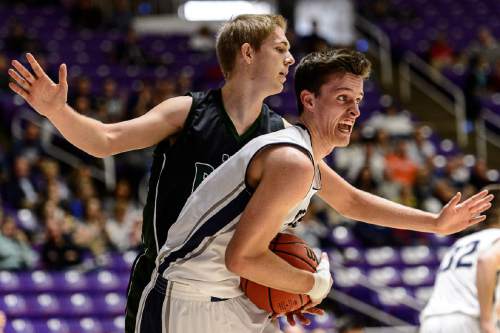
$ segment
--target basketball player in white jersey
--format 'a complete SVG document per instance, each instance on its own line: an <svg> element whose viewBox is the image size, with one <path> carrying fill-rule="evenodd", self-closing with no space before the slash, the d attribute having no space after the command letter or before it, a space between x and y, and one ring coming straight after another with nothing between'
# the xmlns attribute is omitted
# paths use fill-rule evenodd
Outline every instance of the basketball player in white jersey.
<svg viewBox="0 0 500 333"><path fill-rule="evenodd" d="M333 50L307 55L296 69L296 89L302 124L254 139L206 178L188 200L177 220L168 231L167 240L159 251L156 270L142 296L139 308L136 332L167 332L171 333L218 332L278 332L279 328L269 320L268 313L258 309L243 294L239 287L240 276L264 285L289 292L309 295L314 306L328 294L332 283L327 255L323 253L316 273L311 273L295 268L271 252L267 246L277 233L298 222L304 213L310 199L321 187L318 163L336 147L347 145L354 122L359 115L359 104L363 95L363 81L371 69L368 61L361 53L345 50ZM489 207L489 197L482 193L458 205L459 196L455 197L438 216L404 208L395 212L414 216L421 224L440 223L465 226L485 219L479 214ZM415 223L407 222L406 227L425 228Z"/></svg>
<svg viewBox="0 0 500 333"><path fill-rule="evenodd" d="M480 226L482 230L459 239L445 255L439 269L433 293L427 305L421 315L421 333L438 333L442 332L465 333L496 333L500 332L496 325L497 319L495 308L499 295L498 274L500 270L500 185L489 185L489 191L496 196L492 209L488 212L486 221Z"/></svg>

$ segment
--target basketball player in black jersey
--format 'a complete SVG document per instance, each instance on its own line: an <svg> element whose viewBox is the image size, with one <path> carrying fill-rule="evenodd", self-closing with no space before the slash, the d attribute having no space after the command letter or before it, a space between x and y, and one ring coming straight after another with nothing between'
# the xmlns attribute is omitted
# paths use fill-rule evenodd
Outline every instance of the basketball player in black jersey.
<svg viewBox="0 0 500 333"><path fill-rule="evenodd" d="M134 265L128 292L126 331L132 333L139 298L154 269L156 253L166 237L169 225L175 221L187 198L203 177L234 153L253 137L283 128L283 120L262 104L265 97L281 92L290 65L294 63L284 31L286 27L283 17L272 15L242 15L227 23L222 29L217 42L217 53L226 81L222 89L204 93L195 93L166 100L142 116L132 120L111 124L105 124L79 114L67 104L67 70L64 64L59 67L59 83L55 84L45 73L31 54L27 55L33 74L15 59L9 73L15 82L10 83L10 88L22 97L39 113L47 117L68 141L91 155L102 157L156 145L147 202L144 212L143 229L144 252L139 255ZM431 214L397 204L354 188L322 162L320 166L322 177L322 189L318 194L331 206L347 217L383 226L445 234L454 233L482 220L482 217L468 219L465 209L484 209L492 197L483 192L459 205L460 194L456 195L440 214ZM330 92L335 100L348 106L354 103L348 91ZM312 71L311 76L300 80L313 83L314 92L324 83L317 79L318 73ZM335 128L341 132L351 131L354 123L338 122ZM303 87L295 87L300 95Z"/></svg>

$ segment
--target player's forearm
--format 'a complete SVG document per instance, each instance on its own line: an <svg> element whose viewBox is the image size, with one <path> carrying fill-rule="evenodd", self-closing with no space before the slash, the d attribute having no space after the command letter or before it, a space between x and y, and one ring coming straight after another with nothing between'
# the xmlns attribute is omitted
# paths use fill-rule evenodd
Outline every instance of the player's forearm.
<svg viewBox="0 0 500 333"><path fill-rule="evenodd" d="M109 155L109 143L106 135L105 124L96 120L80 114L68 105L66 104L64 108L61 112L56 112L50 115L48 119L60 132L67 140L78 148L93 156L100 157L105 157Z"/></svg>
<svg viewBox="0 0 500 333"><path fill-rule="evenodd" d="M493 300L496 281L496 267L494 258L487 256L480 256L477 263L476 283L478 294L478 299L480 307L480 322L487 324L493 320Z"/></svg>
<svg viewBox="0 0 500 333"><path fill-rule="evenodd" d="M436 232L437 219L437 215L427 212L402 205L358 189L353 196L353 203L349 209L342 214L352 219L378 225L387 227L411 230L423 232Z"/></svg>
<svg viewBox="0 0 500 333"><path fill-rule="evenodd" d="M270 251L267 251L259 256L235 258L226 261L226 265L229 270L238 275L251 281L276 289L292 293L300 294L304 294L312 289L314 284L314 277L312 273L295 268L279 257Z"/></svg>

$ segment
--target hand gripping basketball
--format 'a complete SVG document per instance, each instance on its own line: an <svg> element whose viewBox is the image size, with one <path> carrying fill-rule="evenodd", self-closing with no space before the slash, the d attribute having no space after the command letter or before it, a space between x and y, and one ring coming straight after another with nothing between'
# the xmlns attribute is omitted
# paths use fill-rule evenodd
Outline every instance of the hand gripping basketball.
<svg viewBox="0 0 500 333"><path fill-rule="evenodd" d="M316 272L312 275L314 275L314 285L312 289L305 294L310 297L313 304L319 304L328 294L330 290L333 283L333 280L331 276L328 255L323 251L319 265L316 268Z"/></svg>

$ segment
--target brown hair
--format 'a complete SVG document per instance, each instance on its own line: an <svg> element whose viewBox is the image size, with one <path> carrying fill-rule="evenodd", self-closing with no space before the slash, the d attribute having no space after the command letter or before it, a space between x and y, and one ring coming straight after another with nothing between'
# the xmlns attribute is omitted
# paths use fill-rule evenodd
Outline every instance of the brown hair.
<svg viewBox="0 0 500 333"><path fill-rule="evenodd" d="M246 14L240 15L224 24L219 31L216 42L216 50L219 63L224 76L227 78L229 74L234 68L236 56L241 47L244 43L249 43L255 50L259 50L262 43L274 30L276 27L280 27L286 31L286 20L280 15L271 15Z"/></svg>
<svg viewBox="0 0 500 333"><path fill-rule="evenodd" d="M321 86L325 83L331 74L341 74L350 73L356 75L361 76L365 79L369 76L371 69L371 62L361 53L353 50L345 49L328 49L323 51L311 53L302 58L295 71L295 91L299 113L300 115L303 111L303 106L300 99L300 94L303 90L307 90L318 96Z"/></svg>

